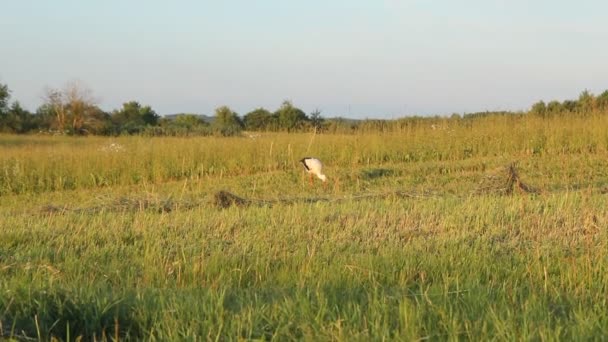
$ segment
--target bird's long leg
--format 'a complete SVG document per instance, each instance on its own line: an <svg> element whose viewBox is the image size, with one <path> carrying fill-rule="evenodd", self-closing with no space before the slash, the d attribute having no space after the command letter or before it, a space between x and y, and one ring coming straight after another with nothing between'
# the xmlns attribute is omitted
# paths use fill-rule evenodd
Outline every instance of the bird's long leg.
<svg viewBox="0 0 608 342"><path fill-rule="evenodd" d="M313 184L313 176L311 173L309 176L309 182L312 187Z"/></svg>

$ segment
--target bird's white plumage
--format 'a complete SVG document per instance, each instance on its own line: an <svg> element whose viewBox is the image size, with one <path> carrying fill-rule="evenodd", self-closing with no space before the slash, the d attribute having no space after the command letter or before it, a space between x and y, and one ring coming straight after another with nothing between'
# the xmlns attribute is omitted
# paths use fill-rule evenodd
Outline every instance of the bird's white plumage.
<svg viewBox="0 0 608 342"><path fill-rule="evenodd" d="M322 162L318 159L316 158L306 157L299 161L301 162L308 173L315 175L324 182L325 182L327 177L323 174L322 170L323 166Z"/></svg>

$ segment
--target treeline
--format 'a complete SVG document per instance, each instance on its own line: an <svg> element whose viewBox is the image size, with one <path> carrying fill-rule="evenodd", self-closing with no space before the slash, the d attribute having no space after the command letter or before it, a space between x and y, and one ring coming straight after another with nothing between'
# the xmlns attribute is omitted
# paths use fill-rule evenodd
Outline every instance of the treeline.
<svg viewBox="0 0 608 342"><path fill-rule="evenodd" d="M608 113L608 90L605 91L598 96L596 96L587 90L584 90L579 96L578 100L566 100L562 102L555 100L546 103L542 100L532 105L529 113L535 115L542 117L551 117L563 115L577 115L581 116L588 115L595 113Z"/></svg>
<svg viewBox="0 0 608 342"><path fill-rule="evenodd" d="M62 89L47 89L44 102L34 113L23 108L18 101L10 102L11 96L8 86L0 83L0 133L41 133L75 135L143 135L166 136L209 135L231 136L239 134L243 131L276 131L299 132L315 130L319 132L342 133L356 132L389 131L422 125L429 125L444 118L436 117L409 117L392 120L379 120L374 119L358 120L343 118L324 119L318 109L308 115L289 101L284 101L279 108L272 112L264 108L258 108L241 116L225 105L216 109L213 117L193 114L180 114L162 117L149 106L133 101L124 103L122 107L108 112L101 110L97 105L91 91L80 83L73 82L68 84ZM583 91L577 100L552 101L547 104L542 101L535 103L527 113L501 112L484 112L464 114L453 114L448 120L469 120L487 116L508 115L534 115L547 118L563 115L588 115L592 113L608 113L608 90L597 97L588 91Z"/></svg>
<svg viewBox="0 0 608 342"><path fill-rule="evenodd" d="M149 106L133 101L124 103L121 108L106 112L99 108L90 90L78 82L68 83L63 89L47 89L43 104L33 113L23 108L18 101L10 102L11 94L7 85L0 84L0 132L21 134L30 132L75 135L93 134L98 135L131 135L135 134L154 135L220 135L227 136L239 134L244 129L254 131L286 131L291 132L330 127L331 123L325 123L319 110L308 115L289 101L284 101L276 111L271 112L263 108L255 109L242 117L227 106L218 107L210 121L204 115L188 114L179 114L168 117L161 117Z"/></svg>

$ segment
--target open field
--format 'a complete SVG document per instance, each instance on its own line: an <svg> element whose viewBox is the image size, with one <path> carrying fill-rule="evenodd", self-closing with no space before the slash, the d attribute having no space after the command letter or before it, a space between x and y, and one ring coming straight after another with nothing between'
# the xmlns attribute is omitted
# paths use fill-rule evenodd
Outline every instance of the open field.
<svg viewBox="0 0 608 342"><path fill-rule="evenodd" d="M0 136L0 337L25 339L144 340L362 340L599 340L608 336L608 134L608 117L553 119L492 117L466 121L404 127L399 132L360 135L264 134L254 138L192 138ZM310 154L324 160L329 181L325 188L317 179L311 188L297 160ZM213 196L224 189L244 198L273 201L271 205L216 207ZM509 175L503 167L514 162L522 181L539 191L533 194L517 189L508 195L503 187Z"/></svg>

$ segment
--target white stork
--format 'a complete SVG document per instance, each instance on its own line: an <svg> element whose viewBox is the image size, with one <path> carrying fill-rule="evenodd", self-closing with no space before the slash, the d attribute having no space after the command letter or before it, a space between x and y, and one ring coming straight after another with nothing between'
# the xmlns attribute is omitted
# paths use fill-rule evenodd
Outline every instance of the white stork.
<svg viewBox="0 0 608 342"><path fill-rule="evenodd" d="M315 175L324 182L326 182L327 176L322 173L322 169L323 165L320 160L315 158L310 157L306 157L300 160L306 171L310 174L310 184L312 184L312 180L314 174Z"/></svg>

